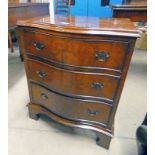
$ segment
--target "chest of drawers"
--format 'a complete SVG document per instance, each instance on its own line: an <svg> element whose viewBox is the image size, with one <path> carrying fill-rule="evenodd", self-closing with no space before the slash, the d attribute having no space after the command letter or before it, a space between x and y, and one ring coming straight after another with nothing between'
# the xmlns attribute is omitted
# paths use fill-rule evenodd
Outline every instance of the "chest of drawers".
<svg viewBox="0 0 155 155"><path fill-rule="evenodd" d="M30 118L38 120L40 114L44 114L51 118L57 122L67 126L88 129L93 131L96 135L96 140L98 144L108 149L114 130L114 118L125 80L132 55L136 39L139 36L137 31L129 19L103 19L92 17L72 17L58 16L58 15L53 18L47 17L35 19L27 21L19 21L17 31L19 43L24 58L24 62L27 76L30 98L30 102L28 105Z"/></svg>

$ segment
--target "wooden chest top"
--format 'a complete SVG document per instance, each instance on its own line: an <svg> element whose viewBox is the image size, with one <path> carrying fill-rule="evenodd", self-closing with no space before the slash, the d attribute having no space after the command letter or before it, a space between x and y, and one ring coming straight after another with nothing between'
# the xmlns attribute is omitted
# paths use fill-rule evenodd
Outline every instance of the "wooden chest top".
<svg viewBox="0 0 155 155"><path fill-rule="evenodd" d="M130 20L131 19L122 18L116 19L118 18L102 18L92 17L72 16L66 16L54 15L56 16L51 16L35 18L28 20L20 21L16 24L19 26L22 26L40 28L46 30L61 32L66 33L86 34L93 35L103 35L120 36L137 37L135 38L139 37L139 33L135 26L134 25Z"/></svg>

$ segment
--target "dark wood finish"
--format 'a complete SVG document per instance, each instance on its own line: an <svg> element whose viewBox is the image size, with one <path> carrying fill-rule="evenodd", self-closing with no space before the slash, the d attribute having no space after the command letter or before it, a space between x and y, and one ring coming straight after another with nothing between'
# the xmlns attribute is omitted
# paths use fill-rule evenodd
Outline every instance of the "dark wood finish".
<svg viewBox="0 0 155 155"><path fill-rule="evenodd" d="M76 98L70 99L69 97L62 95L55 93L35 84L31 84L32 94L32 102L43 106L50 110L52 112L58 115L68 119L79 121L90 122L92 121L98 124L106 124L108 120L110 111L110 106L106 104L102 103L95 103L90 101L84 100L74 99Z"/></svg>
<svg viewBox="0 0 155 155"><path fill-rule="evenodd" d="M128 34L129 37L133 38L137 37L137 33L138 33L133 24L129 24L131 21L129 19L125 18L120 19L116 18L107 18L109 19L103 18L99 18L86 16L86 17L73 16L69 16L55 15L55 17L51 19L50 17L45 17L41 18L39 17L31 20L31 19L26 22L30 24L29 25L28 27L32 27L32 29L28 31L33 31L33 29L37 28L41 29L45 29L47 31L40 31L40 33L45 33L49 31L56 31L51 33L46 33L50 35L55 35L59 36L63 38L68 36L72 38L72 34L84 34L79 36L78 35L74 36L74 38L85 39L96 39L96 37L99 41L103 39L102 35L108 36L112 36L119 37L117 36L123 37L124 35L124 37ZM25 21L18 21L17 25L25 25ZM93 38L91 37L90 37L90 31L92 36L97 36ZM57 33L55 32L62 32L62 34ZM121 38L117 38L117 40L121 40ZM127 41L123 39L122 39L122 41ZM109 38L103 38L106 39L111 39Z"/></svg>
<svg viewBox="0 0 155 155"><path fill-rule="evenodd" d="M84 67L93 67L109 69L121 72L123 64L125 60L126 52L128 48L128 42L124 41L108 39L105 40L103 39L98 40L90 38L91 39L85 39L87 38L82 39L71 37L64 37L53 35L41 34L33 32L28 32L26 33L25 34L25 39L27 39L27 41L25 45L25 49L26 49L28 53L49 59L59 63L68 64L68 65ZM38 45L43 47L42 49L38 49ZM116 49L118 49L118 52L116 52ZM89 52L89 54L83 54L86 53ZM64 50L63 55L62 54L62 50L63 52Z"/></svg>
<svg viewBox="0 0 155 155"><path fill-rule="evenodd" d="M59 116L53 113L41 106L34 103L29 103L28 107L29 109L29 117L35 120L38 120L40 116L39 115L40 113L43 114L47 115L49 117L55 121L60 123L66 126L79 128L92 130L93 131L96 133L96 143L101 146L107 149L108 149L111 141L112 136L113 135L109 133L109 129L108 131L107 128L102 127L102 128L99 126L95 124L89 123L91 124L85 123L83 121L83 123L76 121L71 120L63 118L64 117L59 117Z"/></svg>
<svg viewBox="0 0 155 155"><path fill-rule="evenodd" d="M28 60L28 67L30 71L30 79L31 79L40 83L41 83L58 92L65 93L71 95L86 96L84 97L92 96L93 98L100 99L104 99L112 102L114 99L115 94L117 90L118 82L119 84L119 79L109 75L103 74L96 75L85 72L80 72L70 71L58 68L52 67L38 61L30 60ZM63 76L63 81L62 79Z"/></svg>
<svg viewBox="0 0 155 155"><path fill-rule="evenodd" d="M112 6L113 10L113 17L124 18L129 18L134 22L146 22L147 20L147 1L145 0L140 1L138 0L132 0L130 1L124 1L126 2L122 5L114 5Z"/></svg>
<svg viewBox="0 0 155 155"><path fill-rule="evenodd" d="M49 15L49 3L9 3L8 6L8 26L9 30L14 30L14 29L16 26L18 20L24 20L34 17L42 16L46 16ZM10 35L9 42L11 49L12 53L13 51L13 46L11 46L12 44L11 35L9 34Z"/></svg>
<svg viewBox="0 0 155 155"><path fill-rule="evenodd" d="M30 96L29 113L30 118L37 120L39 118L39 114L45 114L57 122L72 127L76 127L93 130L96 134L96 143L108 149L113 134L114 118L121 94L127 73L136 40L139 35L137 30L129 19L106 19L87 17L68 17L56 16L52 20L48 17L19 22L17 30L19 42L24 56L24 61L28 82L29 92ZM109 54L108 56L102 53L97 53L98 60L96 60L96 51L105 51ZM78 23L76 23L76 18L78 18Z"/></svg>

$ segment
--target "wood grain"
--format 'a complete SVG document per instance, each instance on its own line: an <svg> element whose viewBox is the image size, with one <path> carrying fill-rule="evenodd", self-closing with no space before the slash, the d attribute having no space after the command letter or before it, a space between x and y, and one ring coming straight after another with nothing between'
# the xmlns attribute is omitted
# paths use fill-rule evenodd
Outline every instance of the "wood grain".
<svg viewBox="0 0 155 155"><path fill-rule="evenodd" d="M29 53L42 57L61 63L77 66L86 67L101 67L106 69L107 68L113 70L121 71L122 69L128 47L128 42L124 41L106 39L99 40L99 39L88 38L80 39L76 39L73 37L62 37L64 38L54 35L47 35L47 34L28 32L28 30L25 34L25 40L27 40L26 45L25 43L25 48L27 51ZM96 55L101 53L102 54L106 54L107 58L103 59L99 59ZM43 49L39 50L36 48L35 43L39 43L43 45L44 47Z"/></svg>
<svg viewBox="0 0 155 155"><path fill-rule="evenodd" d="M55 16L54 20L49 17L23 21L18 23L17 34L18 32L20 46L22 50L24 58L24 62L28 81L29 92L30 96L29 113L30 118L37 120L39 118L39 114L45 114L57 122L67 126L83 128L93 130L96 134L97 139L96 140L97 144L107 149L109 148L110 142L113 134L115 113L117 109L127 74L134 48L135 42L139 34L131 21L127 19L105 19L81 17L67 17Z"/></svg>

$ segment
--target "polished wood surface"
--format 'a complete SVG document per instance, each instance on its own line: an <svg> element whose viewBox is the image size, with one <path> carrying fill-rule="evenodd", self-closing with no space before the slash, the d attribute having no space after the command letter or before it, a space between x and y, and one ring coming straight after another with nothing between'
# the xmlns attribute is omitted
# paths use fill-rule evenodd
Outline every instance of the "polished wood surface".
<svg viewBox="0 0 155 155"><path fill-rule="evenodd" d="M115 115L125 80L137 37L139 37L139 33L129 19L106 19L87 17L69 17L55 16L54 18L49 17L18 22L18 26L17 30L19 42L24 56L24 62L28 81L29 93L30 94L29 113L30 118L37 119L40 113L45 114L57 122L68 126L89 129L96 133L96 141L98 145L108 149L113 134L114 120Z"/></svg>
<svg viewBox="0 0 155 155"><path fill-rule="evenodd" d="M30 118L35 119L33 120L38 120L40 116L39 113L41 113L48 116L49 117L55 121L60 123L66 126L72 127L75 128L75 127L77 128L91 130L95 132L97 136L96 141L97 144L101 146L105 146L103 147L108 148L112 137L112 134L110 134L106 127L102 127L101 129L100 125L89 123L91 124L87 123L83 122L84 123L79 123L72 120L63 118L64 117L59 117L59 116L53 113L52 113L48 110L38 104L32 103L31 102L28 106L29 110L29 114Z"/></svg>
<svg viewBox="0 0 155 155"><path fill-rule="evenodd" d="M119 82L119 78L114 77L104 74L94 74L79 72L70 71L53 67L51 67L45 64L38 61L28 60L28 67L30 71L30 79L41 83L49 88L50 88L58 92L71 96L80 96L84 98L86 96L92 99L94 98L100 100L106 100L110 102L111 101L112 102L115 95L116 90L117 92L117 87ZM99 85L98 89L97 87L96 89L95 85Z"/></svg>
<svg viewBox="0 0 155 155"><path fill-rule="evenodd" d="M83 121L87 122L92 121L95 123L100 124L100 123L105 124L107 123L109 116L111 107L106 104L100 103L98 103L98 102L94 104L94 102L76 99L74 97L72 100L66 96L60 95L46 89L37 85L33 84L32 83L32 88L33 100L32 98L33 103L38 103L38 104L43 106L62 117L73 120L79 121Z"/></svg>
<svg viewBox="0 0 155 155"><path fill-rule="evenodd" d="M50 31L52 30L56 32L60 32L72 34L72 33L81 34L101 35L120 36L124 36L129 35L127 36L135 37L139 36L138 32L135 28L134 26L129 19L124 18L120 19L116 18L102 18L92 17L86 16L88 17L74 16L66 16L56 15L53 17L49 17L49 16L41 18L38 18L27 20L27 22L23 21L18 21L17 25L31 27L44 29Z"/></svg>
<svg viewBox="0 0 155 155"><path fill-rule="evenodd" d="M99 42L98 39L87 38L81 38L70 37L64 36L63 38L60 36L49 35L45 33L44 34L40 33L31 32L27 32L24 36L27 41L25 44L25 48L29 54L37 55L44 58L52 60L55 62L72 66L78 66L84 68L95 68L99 70L104 70L115 71L119 73L121 72L123 65L122 65L125 60L125 57L128 46L128 43L124 41L119 40L105 39L101 38ZM39 45L45 47L40 50L36 47L39 46ZM120 52L115 52L117 47L119 51ZM62 51L66 51L63 53L63 57L62 55ZM90 53L88 54L84 54L88 52Z"/></svg>
<svg viewBox="0 0 155 155"><path fill-rule="evenodd" d="M147 20L147 1L145 0L140 1L138 0L129 0L131 1L127 1L122 5L113 5L113 17L124 18L129 18L134 22L146 22Z"/></svg>

